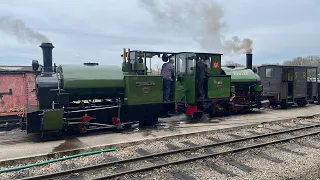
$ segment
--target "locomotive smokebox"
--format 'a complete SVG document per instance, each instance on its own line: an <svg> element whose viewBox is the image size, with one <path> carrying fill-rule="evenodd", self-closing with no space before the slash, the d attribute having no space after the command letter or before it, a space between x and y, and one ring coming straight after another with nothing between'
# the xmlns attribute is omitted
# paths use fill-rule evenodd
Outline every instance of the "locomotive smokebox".
<svg viewBox="0 0 320 180"><path fill-rule="evenodd" d="M246 68L248 69L252 69L252 65L253 67L252 62L252 54L246 54Z"/></svg>
<svg viewBox="0 0 320 180"><path fill-rule="evenodd" d="M40 47L42 48L43 54L43 67L44 71L43 69L44 74L52 74L53 70L52 61L52 49L55 47L51 44L53 43L42 43Z"/></svg>

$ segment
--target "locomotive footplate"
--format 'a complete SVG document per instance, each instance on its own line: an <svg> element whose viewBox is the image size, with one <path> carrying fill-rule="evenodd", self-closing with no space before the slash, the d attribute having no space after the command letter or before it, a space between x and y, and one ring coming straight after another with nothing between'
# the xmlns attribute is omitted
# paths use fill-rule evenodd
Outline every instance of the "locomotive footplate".
<svg viewBox="0 0 320 180"><path fill-rule="evenodd" d="M35 133L56 132L61 132L66 130L71 129L75 130L79 132L86 132L89 130L96 130L100 129L113 128L122 129L123 125L130 123L122 123L118 117L119 117L121 106L96 106L98 107L81 109L77 110L67 111L67 109L47 109L49 110L31 112L27 113L26 123L27 125L27 133ZM109 113L112 117L107 118ZM92 128L93 126L98 128Z"/></svg>

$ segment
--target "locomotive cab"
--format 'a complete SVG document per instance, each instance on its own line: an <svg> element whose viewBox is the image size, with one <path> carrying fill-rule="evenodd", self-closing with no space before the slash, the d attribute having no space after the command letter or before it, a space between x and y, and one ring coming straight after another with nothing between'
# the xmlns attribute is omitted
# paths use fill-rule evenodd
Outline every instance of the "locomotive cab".
<svg viewBox="0 0 320 180"><path fill-rule="evenodd" d="M231 79L231 75L225 75L221 74L221 58L222 54L207 53L187 52L181 52L176 55L176 71L178 75L177 79L176 88L176 101L179 109L184 111L188 116L195 118L202 117L203 114L208 114L212 115L216 113L224 112L229 110L229 100L231 96L231 90L232 88L230 83ZM200 61L206 65L206 69L198 68ZM200 82L200 74L203 78L203 74L205 74L204 83ZM201 88L203 89L204 97L200 97ZM203 71L205 72L198 72Z"/></svg>
<svg viewBox="0 0 320 180"><path fill-rule="evenodd" d="M132 50L128 49L128 53L125 48L121 57L123 57L122 70L126 77L133 76L140 76L138 77L145 76L151 81L145 82L144 81L145 85L141 85L146 91L145 92L142 97L152 92L146 90L153 86L154 86L154 79L159 79L162 81L158 84L156 84L159 93L157 95L162 96L156 101L161 104L161 107L158 107L158 109L161 109L159 116L164 118L170 116L175 113L176 109L175 98L175 91L174 91L176 83L177 82L173 81L172 87L169 98L169 101L163 102L163 86L162 77L160 74L161 70L152 66L152 62L153 62L157 59L165 62L169 60L175 62L175 54L177 53L169 52L154 51ZM174 73L173 78L174 80L176 77L176 73Z"/></svg>

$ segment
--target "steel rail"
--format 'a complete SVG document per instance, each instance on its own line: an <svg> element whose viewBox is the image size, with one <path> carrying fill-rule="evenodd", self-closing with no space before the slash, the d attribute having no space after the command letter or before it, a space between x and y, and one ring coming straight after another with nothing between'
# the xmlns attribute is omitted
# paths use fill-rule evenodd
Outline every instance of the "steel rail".
<svg viewBox="0 0 320 180"><path fill-rule="evenodd" d="M258 135L251 136L247 137L224 141L203 145L194 146L180 149L157 153L152 154L143 156L136 157L120 160L113 161L101 164L84 167L74 169L60 172L30 177L23 178L23 180L36 179L42 179L55 178L71 174L72 173L78 173L97 169L117 164L130 162L142 160L152 158L154 157L167 155L184 152L192 150L217 146L235 143L243 141L271 136L288 133L318 127L320 127L320 124L315 124L313 125L294 128L287 130L282 130L274 132ZM280 142L288 141L289 140L320 133L320 129L319 132L311 133L305 135L297 136L290 138L273 141L245 147L232 150L224 152L215 153L188 159L161 164L143 168L128 171L106 176L103 177L103 179L110 178L130 173L137 172L145 171L165 166L173 164L177 164L196 160L209 157L227 153L239 151L263 146ZM102 178L97 178L100 179Z"/></svg>
<svg viewBox="0 0 320 180"><path fill-rule="evenodd" d="M104 176L102 177L92 179L94 180L98 180L107 179L120 176L122 175L136 173L151 170L159 168L166 166L172 165L185 163L198 160L207 158L215 156L222 155L226 154L233 153L245 150L252 149L269 145L284 142L289 141L295 139L318 134L320 133L320 129L319 131L315 132L292 137L268 142L264 143L254 144L256 145L250 145L245 147L237 148L231 150L215 153L208 154L196 157L188 158L181 160L174 161L157 165L150 166L122 172Z"/></svg>

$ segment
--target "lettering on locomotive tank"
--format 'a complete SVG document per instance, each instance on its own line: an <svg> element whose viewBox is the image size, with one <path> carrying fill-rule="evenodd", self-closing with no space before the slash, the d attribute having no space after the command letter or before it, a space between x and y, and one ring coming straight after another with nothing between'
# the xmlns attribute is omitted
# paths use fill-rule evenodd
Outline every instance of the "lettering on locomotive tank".
<svg viewBox="0 0 320 180"><path fill-rule="evenodd" d="M155 82L136 82L136 86L154 86L155 84Z"/></svg>
<svg viewBox="0 0 320 180"><path fill-rule="evenodd" d="M248 72L233 72L234 75L238 75L241 76L244 75L242 76L249 75Z"/></svg>

